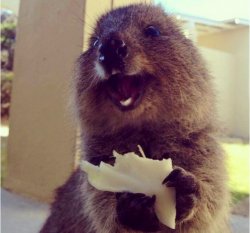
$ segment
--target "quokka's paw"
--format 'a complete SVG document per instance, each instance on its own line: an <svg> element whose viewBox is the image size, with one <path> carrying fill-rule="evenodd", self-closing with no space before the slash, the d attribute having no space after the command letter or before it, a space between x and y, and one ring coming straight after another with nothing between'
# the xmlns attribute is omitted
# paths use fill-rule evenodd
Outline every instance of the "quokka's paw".
<svg viewBox="0 0 250 233"><path fill-rule="evenodd" d="M135 193L137 194L126 192L116 193L117 203L116 209L117 211L117 217L120 223L126 227L130 228L134 230L137 230L145 232L153 232L159 230L159 222L156 216L154 208L155 200L155 196L150 197L145 195L141 193Z"/></svg>
<svg viewBox="0 0 250 233"><path fill-rule="evenodd" d="M166 184L166 186L171 187L175 187L176 191L176 209L177 211L176 215L176 219L177 223L182 222L188 220L192 217L196 210L197 205L197 201L200 195L199 188L199 184L195 176L192 174L181 168L177 167L164 179L163 184Z"/></svg>

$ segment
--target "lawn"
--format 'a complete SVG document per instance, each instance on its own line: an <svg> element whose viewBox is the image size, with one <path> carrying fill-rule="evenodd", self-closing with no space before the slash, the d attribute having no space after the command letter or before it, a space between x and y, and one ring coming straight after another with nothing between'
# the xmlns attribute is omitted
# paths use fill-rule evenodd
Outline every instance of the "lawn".
<svg viewBox="0 0 250 233"><path fill-rule="evenodd" d="M3 181L6 174L7 160L7 138L5 137L1 137L1 185Z"/></svg>
<svg viewBox="0 0 250 233"><path fill-rule="evenodd" d="M245 197L249 196L249 176L250 178L249 171L249 144L235 143L221 143L226 153L228 171L229 175L229 187L231 191L233 200L234 204ZM6 148L7 142L5 137L2 141L1 150L1 163L2 167L1 172L1 177L3 180L6 172Z"/></svg>
<svg viewBox="0 0 250 233"><path fill-rule="evenodd" d="M250 155L249 156L250 149L249 144L235 143L223 143L222 145L226 153L227 157L227 164L229 176L229 187L231 191L232 195L233 202L236 202L241 199L245 197L249 196L249 176L250 178L249 171L249 165L250 165L249 161Z"/></svg>

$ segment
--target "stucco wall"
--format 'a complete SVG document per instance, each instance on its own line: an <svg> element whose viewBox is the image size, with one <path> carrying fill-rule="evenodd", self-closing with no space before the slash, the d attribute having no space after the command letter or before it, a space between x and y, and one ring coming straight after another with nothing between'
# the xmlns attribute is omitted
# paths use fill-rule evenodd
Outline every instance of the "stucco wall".
<svg viewBox="0 0 250 233"><path fill-rule="evenodd" d="M224 32L204 36L198 38L198 46L211 49L221 54L227 54L232 57L233 63L227 59L225 60L225 56L223 55L214 56L214 59L210 63L216 70L215 77L220 76L220 77L224 76L224 86L221 79L219 88L222 92L223 98L228 99L223 108L222 104L220 111L231 108L232 117L225 117L223 119L230 128L230 136L248 139L249 137L249 27L243 27L234 30L222 31ZM228 65L224 64L226 60L228 60ZM228 87L228 89L224 88Z"/></svg>
<svg viewBox="0 0 250 233"><path fill-rule="evenodd" d="M65 182L65 180L74 169L74 164L76 133L76 126L69 114L68 115L67 105L69 98L69 91L72 75L73 65L76 58L82 51L83 29L82 24L76 22L74 15L83 15L84 9L84 2L76 4L71 0L26 0L21 2L18 24L14 71L15 75L12 92L10 119L10 133L8 141L8 161L7 176L4 183L4 186L16 192L47 201L52 199L54 189Z"/></svg>
<svg viewBox="0 0 250 233"><path fill-rule="evenodd" d="M234 109L235 105L234 90L235 66L235 60L233 55L227 52L217 50L209 48L201 47L200 46L200 50L204 58L207 63L207 66L210 72L213 77L213 82L216 93L217 101L217 109L220 122L221 129L223 134L228 135L233 135L234 131L233 124L234 126Z"/></svg>

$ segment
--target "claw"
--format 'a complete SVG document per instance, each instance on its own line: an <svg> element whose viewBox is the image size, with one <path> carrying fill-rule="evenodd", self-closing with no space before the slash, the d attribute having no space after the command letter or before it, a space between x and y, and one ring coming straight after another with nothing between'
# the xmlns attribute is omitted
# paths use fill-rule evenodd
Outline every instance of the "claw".
<svg viewBox="0 0 250 233"><path fill-rule="evenodd" d="M169 187L175 187L176 189L176 202L177 214L176 219L178 222L188 218L192 215L195 206L199 197L199 185L194 175L188 172L181 168L177 167L163 180L162 184L164 184Z"/></svg>
<svg viewBox="0 0 250 233"><path fill-rule="evenodd" d="M163 181L162 184L165 184L170 182L173 183L172 180L176 180L178 177L182 172L183 171L179 168L174 169ZM174 188L174 185L173 186Z"/></svg>

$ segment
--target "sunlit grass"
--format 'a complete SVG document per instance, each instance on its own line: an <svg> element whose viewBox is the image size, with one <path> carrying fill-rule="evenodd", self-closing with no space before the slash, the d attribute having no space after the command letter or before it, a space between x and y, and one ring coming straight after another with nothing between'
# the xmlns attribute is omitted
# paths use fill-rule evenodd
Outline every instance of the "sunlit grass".
<svg viewBox="0 0 250 233"><path fill-rule="evenodd" d="M5 138L1 137L1 185L3 181L6 174L7 162L7 138Z"/></svg>
<svg viewBox="0 0 250 233"><path fill-rule="evenodd" d="M249 144L235 143L223 143L222 145L226 153L227 159L227 164L229 176L229 187L232 194L233 202L236 202L241 199L245 197L249 196Z"/></svg>

